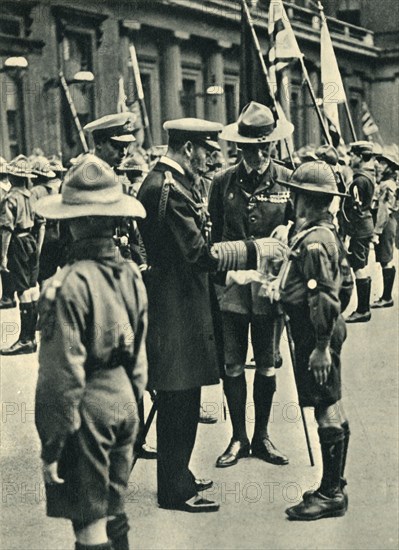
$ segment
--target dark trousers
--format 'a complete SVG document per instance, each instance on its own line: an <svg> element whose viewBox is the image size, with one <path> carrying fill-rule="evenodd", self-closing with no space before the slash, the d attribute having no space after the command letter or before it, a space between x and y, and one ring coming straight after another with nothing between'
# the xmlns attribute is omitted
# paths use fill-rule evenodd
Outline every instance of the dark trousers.
<svg viewBox="0 0 399 550"><path fill-rule="evenodd" d="M157 467L158 493L158 502L160 506L166 507L185 502L196 494L195 479L189 468L189 464L196 437L200 404L200 388L180 391L157 391L158 406L157 419L157 450L158 454Z"/></svg>

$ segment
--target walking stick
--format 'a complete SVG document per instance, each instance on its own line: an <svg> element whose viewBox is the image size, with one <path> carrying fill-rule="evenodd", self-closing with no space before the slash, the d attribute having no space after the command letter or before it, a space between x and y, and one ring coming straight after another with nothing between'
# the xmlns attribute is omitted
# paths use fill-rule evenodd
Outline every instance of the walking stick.
<svg viewBox="0 0 399 550"><path fill-rule="evenodd" d="M282 316L286 330L289 348L295 383L296 384L295 371L296 373L295 347L294 341L293 339L288 315L284 312L280 304L278 304L278 314ZM300 409L305 436L308 452L309 457L311 466L314 467L314 459L310 441L306 419L304 412L304 408L300 404ZM298 397L298 403L299 401L299 395ZM298 396L298 389L297 394Z"/></svg>
<svg viewBox="0 0 399 550"><path fill-rule="evenodd" d="M145 442L145 441L148 434L156 413L157 409L157 397L155 391L150 391L151 398L153 402L152 406L146 421L143 429L138 435L135 445L140 450ZM132 472L137 461L140 456L140 452L134 453L133 460L131 468L131 472Z"/></svg>

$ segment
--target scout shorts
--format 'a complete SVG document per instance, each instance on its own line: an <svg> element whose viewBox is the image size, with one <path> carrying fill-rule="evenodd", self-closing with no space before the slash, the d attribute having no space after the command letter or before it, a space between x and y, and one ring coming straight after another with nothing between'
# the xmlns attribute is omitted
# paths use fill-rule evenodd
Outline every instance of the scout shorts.
<svg viewBox="0 0 399 550"><path fill-rule="evenodd" d="M298 315L289 311L292 333L295 344L295 378L298 392L299 404L304 407L331 406L342 398L341 387L341 361L340 356L343 343L346 337L346 329L345 322L341 316L338 316L331 340L330 346L330 350L332 361L332 366L326 384L320 385L316 383L313 373L308 369L310 356L315 347L315 343L314 330L309 320L303 315Z"/></svg>
<svg viewBox="0 0 399 550"><path fill-rule="evenodd" d="M222 311L225 363L228 365L245 365L248 348L248 331L250 326L250 336L253 349L256 368L261 370L265 370L274 367L274 322L272 315L247 315Z"/></svg>
<svg viewBox="0 0 399 550"><path fill-rule="evenodd" d="M365 268L367 266L368 262L369 253L371 237L363 238L351 237L348 252L348 260L350 265L354 271Z"/></svg>
<svg viewBox="0 0 399 550"><path fill-rule="evenodd" d="M396 232L397 228L397 222L394 216L390 214L388 222L379 238L379 243L375 247L376 261L383 264L385 263L387 264L392 261L394 252Z"/></svg>
<svg viewBox="0 0 399 550"><path fill-rule="evenodd" d="M35 287L38 279L39 265L39 261L36 241L32 234L28 233L20 236L15 234L12 236L8 252L8 268L13 278L15 290L21 293L30 288Z"/></svg>
<svg viewBox="0 0 399 550"><path fill-rule="evenodd" d="M136 404L132 389L127 386L129 382L127 376L120 373L120 368L112 370L99 370L93 376L93 380L86 386L85 394L80 407L81 425L78 431L68 437L60 458L58 472L64 483L59 485L46 485L47 515L51 517L62 517L86 525L98 519L123 513L126 500L130 498L128 486L133 456L133 446L139 423ZM119 390L121 384L126 385Z"/></svg>

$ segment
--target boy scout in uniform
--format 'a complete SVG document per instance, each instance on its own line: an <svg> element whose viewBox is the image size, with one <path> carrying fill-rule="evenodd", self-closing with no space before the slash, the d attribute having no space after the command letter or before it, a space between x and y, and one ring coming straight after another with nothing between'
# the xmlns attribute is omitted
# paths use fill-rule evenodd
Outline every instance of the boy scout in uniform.
<svg viewBox="0 0 399 550"><path fill-rule="evenodd" d="M348 304L353 284L343 245L336 232L329 207L334 196L340 196L333 170L325 162L307 162L295 170L289 182L284 182L295 194L295 217L302 222L289 244L288 260L283 264L280 290L283 307L289 317L295 348L295 375L300 405L304 407L314 407L320 441L323 464L323 474L320 486L316 491L304 493L302 502L285 511L291 520L310 520L344 515L349 504L345 488L344 471L349 439L349 425L342 408L341 397L341 374L340 359L341 349L346 336L346 328L341 313Z"/></svg>
<svg viewBox="0 0 399 550"><path fill-rule="evenodd" d="M275 366L276 362L274 309L267 299L258 297L260 283L253 282L242 286L235 283L232 275L228 273L226 286L220 304L222 316L225 362L224 390L229 408L233 431L232 438L226 450L217 460L216 467L227 467L235 465L240 458L248 456L252 447L252 455L271 463L281 465L288 464L288 458L275 447L269 438L268 425L276 384ZM273 142L289 136L294 128L292 124L276 124L270 108L252 101L243 110L237 123L226 126L220 137L227 141L236 142L242 150L243 159L238 164L215 176L210 195L209 208L212 225L212 238L214 242L269 237L275 228L286 222L290 205L288 191L278 183L278 179L288 179L291 171L271 160L270 152ZM253 391L255 411L255 428L251 446L248 439L246 428L246 407L247 391L245 373L245 362L247 354L249 325L250 327L256 367Z"/></svg>
<svg viewBox="0 0 399 550"><path fill-rule="evenodd" d="M373 143L365 141L353 142L350 149L351 161L351 166L354 171L352 182L348 189L349 197L344 201L342 210L345 220L346 232L350 239L348 250L348 258L355 275L357 295L357 309L346 319L346 323L368 322L371 318L370 306L371 284L371 279L368 268L369 250L374 230L374 226L371 209L375 185L375 176L373 156Z"/></svg>
<svg viewBox="0 0 399 550"><path fill-rule="evenodd" d="M96 156L88 154L67 173L61 195L48 196L38 202L39 213L47 219L69 219L73 239L70 262L44 285L40 301L40 314L42 334L39 356L39 376L36 391L35 420L42 444L42 457L47 500L47 515L71 519L76 537L76 550L128 549L128 524L124 509L124 499L132 462L133 443L137 430L137 402L141 397L147 381L147 364L145 348L147 306L145 289L137 266L122 259L113 241L115 218L120 216L145 217L145 210L135 198L125 196L113 170Z"/></svg>
<svg viewBox="0 0 399 550"><path fill-rule="evenodd" d="M2 251L0 271L10 271L14 287L19 299L20 315L20 334L18 340L8 348L0 350L2 355L12 355L27 354L35 352L37 347L35 336L37 317L37 301L39 297L39 290L37 282L39 265L38 248L33 232L35 223L40 225L45 222L35 217L35 200L28 189L29 178L36 178L31 169L31 165L26 157L20 155L9 164L7 169L10 183L12 187L1 205L0 219Z"/></svg>
<svg viewBox="0 0 399 550"><path fill-rule="evenodd" d="M38 280L40 286L44 280L55 274L60 262L59 224L58 220L49 220L43 227L43 231L37 235L39 254L39 273ZM32 171L36 177L31 193L37 200L48 195L58 194L60 191L61 181L51 167L50 162L46 157L38 156L32 160Z"/></svg>
<svg viewBox="0 0 399 550"><path fill-rule="evenodd" d="M378 204L376 221L373 240L375 244L376 261L380 263L382 268L383 282L383 295L370 306L375 309L392 307L394 305L392 297L392 291L395 279L396 271L393 259L397 226L397 221L395 217L395 211L397 211L397 192L398 188L396 178L396 171L399 170L399 161L397 157L389 151L385 151L376 157L381 167L381 179L379 183Z"/></svg>
<svg viewBox="0 0 399 550"><path fill-rule="evenodd" d="M11 277L8 271L1 271L0 275L2 284L2 296L0 300L0 309L8 309L16 307L16 302L14 299L14 290ZM3 202L11 187L8 179L7 168L7 163L4 158L0 157L0 209ZM1 247L1 241L0 244Z"/></svg>

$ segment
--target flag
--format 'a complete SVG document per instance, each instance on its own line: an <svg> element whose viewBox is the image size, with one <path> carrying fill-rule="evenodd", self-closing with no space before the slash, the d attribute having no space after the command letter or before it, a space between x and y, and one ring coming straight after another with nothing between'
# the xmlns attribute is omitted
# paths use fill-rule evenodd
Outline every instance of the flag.
<svg viewBox="0 0 399 550"><path fill-rule="evenodd" d="M374 134L379 133L379 127L375 122L367 106L366 102L362 102L362 128L364 136L368 138Z"/></svg>
<svg viewBox="0 0 399 550"><path fill-rule="evenodd" d="M243 5L241 8L241 36L240 59L240 110L251 101L256 101L269 107L276 116L274 97L269 89L266 79L263 75L263 72L259 55L256 49L251 28L245 13Z"/></svg>
<svg viewBox="0 0 399 550"><path fill-rule="evenodd" d="M277 76L280 71L289 65L289 63L302 57L302 54L299 47L294 33L282 2L282 0L270 0L268 20L268 30L270 47L268 53L268 60L270 80L276 91L278 89Z"/></svg>
<svg viewBox="0 0 399 550"><path fill-rule="evenodd" d="M338 104L342 103L346 103L346 96L344 87L328 27L326 17L322 13L322 22L320 39L321 49L321 79L323 87L323 107L328 129L334 146L337 147L341 139L341 132L338 109Z"/></svg>
<svg viewBox="0 0 399 550"><path fill-rule="evenodd" d="M334 147L337 148L341 145L344 144L343 140L341 136L341 132L340 128L336 124L328 115L325 108L323 109L324 113L324 117L327 124L327 129L331 138L331 142ZM338 113L337 111L337 115L338 117Z"/></svg>

